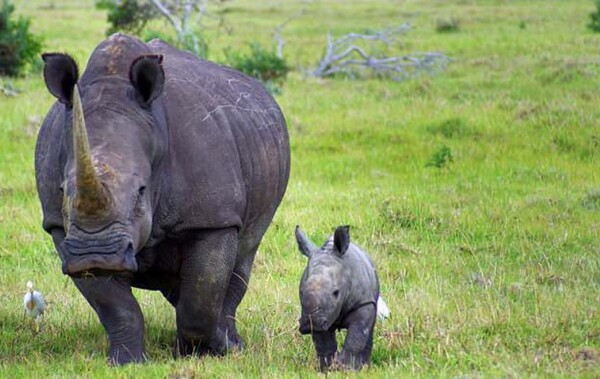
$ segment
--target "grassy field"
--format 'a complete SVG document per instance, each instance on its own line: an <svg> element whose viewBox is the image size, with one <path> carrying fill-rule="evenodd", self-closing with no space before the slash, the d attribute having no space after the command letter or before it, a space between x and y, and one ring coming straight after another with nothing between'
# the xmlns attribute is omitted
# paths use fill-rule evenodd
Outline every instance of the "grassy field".
<svg viewBox="0 0 600 379"><path fill-rule="evenodd" d="M17 97L0 96L0 378L41 377L317 377L315 352L309 337L302 337L297 330L299 307L297 287L306 260L298 253L292 231L297 223L319 243L339 224L351 224L351 238L369 251L379 270L383 296L391 309L392 317L376 326L372 365L356 376L373 377L600 377L600 101L600 35L586 30L592 0L492 0L268 1L232 0L224 4L231 35L212 27L208 33L212 59L219 59L226 45L242 45L251 38L270 44L273 27L302 10L303 14L284 28L285 56L295 68L277 99L287 117L292 147L292 172L287 194L261 246L247 294L238 311L238 327L248 346L244 351L219 358L172 360L169 350L175 335L175 312L158 293L136 291L146 319L147 364L115 368L106 367L107 338L95 314L62 271L50 238L41 228L41 214L34 183L33 154L38 125L53 101L38 73L19 79L0 79L0 85L11 84L21 91ZM443 74L399 83L385 80L308 79L302 71L318 61L328 30L335 35L396 25L410 19L415 27L392 47L390 52L442 51L454 59ZM105 34L105 15L93 8L93 1L17 1L18 13L31 17L34 31L44 36L45 50L70 52L83 67L90 53ZM33 280L49 303L42 331L36 335L24 320L20 303L28 280ZM454 160L441 169L425 166L442 146L450 150ZM436 33L436 20L451 17L460 20L459 32ZM355 377L354 373L333 373L333 377Z"/></svg>

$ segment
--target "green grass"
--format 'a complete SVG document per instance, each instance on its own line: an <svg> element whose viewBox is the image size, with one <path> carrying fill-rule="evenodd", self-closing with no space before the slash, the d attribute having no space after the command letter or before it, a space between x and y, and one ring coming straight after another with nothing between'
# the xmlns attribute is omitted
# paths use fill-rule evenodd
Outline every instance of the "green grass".
<svg viewBox="0 0 600 379"><path fill-rule="evenodd" d="M316 377L316 356L310 339L297 333L299 310L297 287L305 262L296 248L292 230L297 223L319 243L340 224L350 224L352 239L367 249L378 267L383 293L393 317L377 325L372 364L360 377L600 377L600 126L600 58L598 54L600 36L586 29L593 2L585 0L488 0L322 1L300 2L235 0L225 3L224 15L233 29L231 35L214 29L208 34L211 58L220 59L225 45L245 46L250 38L269 45L273 28L303 8L304 14L284 28L285 54L294 68L278 98L287 118L292 147L292 173L287 194L259 250L248 292L238 311L240 331L248 346L243 352L221 357L173 361L169 353L175 330L174 311L157 293L135 291L145 315L148 364L109 369L105 363L107 339L93 311L62 272L50 238L41 229L41 213L34 185L33 152L39 120L53 102L38 73L19 79L0 79L22 91L18 97L0 97L0 377ZM442 51L454 59L445 73L401 83L380 80L318 80L305 77L301 69L317 63L327 35L393 26L410 18L415 28L393 45L390 52ZM105 16L92 8L93 1L56 1L53 9L42 8L51 0L17 2L17 12L33 18L32 29L44 36L46 50L71 52L83 67L91 50L104 37ZM30 279L43 291L49 304L42 332L34 334L22 317L21 300ZM439 168L425 166L442 146L449 147L453 159ZM460 21L460 30L453 33L436 33L436 20L451 17ZM337 372L334 377L355 376Z"/></svg>

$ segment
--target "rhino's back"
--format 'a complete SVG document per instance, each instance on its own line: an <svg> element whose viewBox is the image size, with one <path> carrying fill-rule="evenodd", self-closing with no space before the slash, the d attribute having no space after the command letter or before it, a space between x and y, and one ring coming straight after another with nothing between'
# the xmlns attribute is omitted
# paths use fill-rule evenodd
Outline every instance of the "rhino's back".
<svg viewBox="0 0 600 379"><path fill-rule="evenodd" d="M189 53L180 51L159 40L153 40L148 44L151 50L164 56L163 65L166 77L162 99L169 129L171 169L173 182L171 190L175 204L180 204L180 228L201 227L239 226L244 229L255 224L265 225L259 229L265 230L283 196L289 175L289 143L285 120L277 104L259 82L237 71L209 62L201 60ZM261 237L264 230L256 231Z"/></svg>

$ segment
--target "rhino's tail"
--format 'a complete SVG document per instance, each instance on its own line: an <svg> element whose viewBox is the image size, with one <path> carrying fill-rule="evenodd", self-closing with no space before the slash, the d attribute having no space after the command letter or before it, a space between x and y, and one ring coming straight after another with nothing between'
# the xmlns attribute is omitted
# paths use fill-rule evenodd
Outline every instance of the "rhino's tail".
<svg viewBox="0 0 600 379"><path fill-rule="evenodd" d="M381 296L379 296L377 302L377 314L378 318L382 321L390 317L390 311L387 305Z"/></svg>

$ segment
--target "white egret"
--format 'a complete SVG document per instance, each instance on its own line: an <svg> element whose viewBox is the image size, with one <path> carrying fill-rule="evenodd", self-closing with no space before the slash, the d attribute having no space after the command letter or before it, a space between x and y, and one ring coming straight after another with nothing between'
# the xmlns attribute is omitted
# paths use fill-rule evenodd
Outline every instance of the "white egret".
<svg viewBox="0 0 600 379"><path fill-rule="evenodd" d="M390 317L390 311L387 305L381 296L379 296L377 302L377 314L380 320L382 321Z"/></svg>
<svg viewBox="0 0 600 379"><path fill-rule="evenodd" d="M27 283L27 291L24 297L23 302L25 314L35 321L36 325L36 330L39 331L39 324L45 308L45 303L43 297L41 293L33 290L33 284L30 280Z"/></svg>

